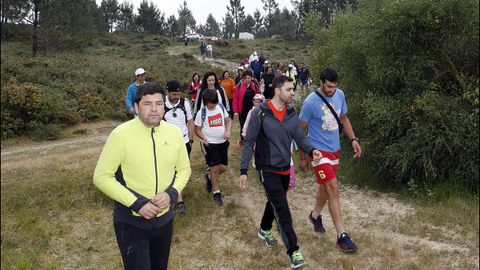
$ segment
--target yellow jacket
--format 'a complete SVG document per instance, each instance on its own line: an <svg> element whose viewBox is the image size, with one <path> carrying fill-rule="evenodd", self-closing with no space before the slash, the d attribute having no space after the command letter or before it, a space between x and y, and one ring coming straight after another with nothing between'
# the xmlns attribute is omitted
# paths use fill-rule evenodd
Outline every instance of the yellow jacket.
<svg viewBox="0 0 480 270"><path fill-rule="evenodd" d="M188 182L191 172L190 164L183 137L178 127L162 120L158 127L150 128L145 127L138 117L116 127L111 133L98 160L93 179L95 186L115 201L130 209L130 214L139 218L138 210L157 194L166 191L169 195L172 204ZM120 165L124 183L117 181L115 174ZM169 212L168 208L156 215L159 217ZM124 217L116 217L114 209L114 220L123 221Z"/></svg>

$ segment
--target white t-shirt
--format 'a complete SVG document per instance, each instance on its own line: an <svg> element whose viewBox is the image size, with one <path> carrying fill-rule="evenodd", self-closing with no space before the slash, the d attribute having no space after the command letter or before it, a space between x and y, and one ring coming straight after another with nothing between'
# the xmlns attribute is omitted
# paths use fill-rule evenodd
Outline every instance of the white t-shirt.
<svg viewBox="0 0 480 270"><path fill-rule="evenodd" d="M258 56L253 54L251 55L250 56L248 61L250 66L251 62L252 62L256 60L259 60Z"/></svg>
<svg viewBox="0 0 480 270"><path fill-rule="evenodd" d="M214 50L213 49L212 44L211 46L210 44L206 46L206 51L210 52Z"/></svg>
<svg viewBox="0 0 480 270"><path fill-rule="evenodd" d="M206 107L206 116L202 127L202 115L202 109L197 112L195 120L195 125L202 128L202 133L203 133L206 139L209 143L218 144L225 142L224 136L225 132L225 120L228 115L226 111L224 112L218 103L214 110L210 110Z"/></svg>
<svg viewBox="0 0 480 270"><path fill-rule="evenodd" d="M298 74L297 68L294 66L292 67L293 73L296 77Z"/></svg>
<svg viewBox="0 0 480 270"><path fill-rule="evenodd" d="M181 108L177 107L180 103L180 99L178 100L176 104L171 104L167 96L166 100L165 105L167 108L171 108L166 114L165 112L164 119L168 122L177 125L181 130L185 144L189 142L188 131L187 125L185 119L185 114L183 110ZM193 116L191 110L190 102L185 97L185 105L184 103L186 113L187 121L193 119ZM175 111L176 117L173 116Z"/></svg>

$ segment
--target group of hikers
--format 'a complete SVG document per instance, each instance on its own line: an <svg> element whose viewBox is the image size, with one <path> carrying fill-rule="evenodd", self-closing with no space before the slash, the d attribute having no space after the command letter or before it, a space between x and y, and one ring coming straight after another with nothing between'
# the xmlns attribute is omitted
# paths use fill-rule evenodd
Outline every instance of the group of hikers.
<svg viewBox="0 0 480 270"><path fill-rule="evenodd" d="M249 165L253 155L253 164L266 194L266 204L257 234L270 248L278 244L271 227L275 220L293 269L305 266L306 262L298 244L287 199L287 191L294 186L294 170L292 153L298 148L298 165L303 172L310 167L316 178L318 185L315 204L308 216L315 232L325 233L321 213L327 203L337 234L336 244L344 252L355 252L357 248L344 228L340 209L338 180L336 175L340 156L340 135L342 131L349 139L355 158L361 157L362 151L347 115L347 106L344 93L338 86L339 79L336 70L326 67L320 74L319 87L311 92L303 103L299 114L291 104L296 90L308 90L312 81L309 71L302 62L298 68L293 60L284 68L280 62L275 68L261 55L255 52L240 63L235 80L227 70L219 79L213 71L206 72L202 77L195 72L187 89L183 88L178 80L167 81L166 90L160 84L145 82L146 71L140 67L135 72L135 82L128 87L126 98L126 109L134 118L118 126L111 133L98 160L93 179L95 185L114 201L113 219L117 240L125 269L167 269L173 229L173 215L186 213L186 207L181 193L192 175L189 158L195 136L199 138L201 151L205 158L206 170L194 173L204 178L206 191L212 194L213 203L223 205L224 198L220 188L220 177L228 168L232 123L238 119L240 130L240 139L237 145L241 150L240 170L237 185L241 191L247 190ZM191 98L185 98L182 94L183 90L187 90Z"/></svg>
<svg viewBox="0 0 480 270"><path fill-rule="evenodd" d="M206 44L208 43L204 40L206 39L201 39L199 47L200 51L200 55L202 58L202 60L205 60L205 57L212 58L213 58L213 48L212 44ZM188 43L185 43L185 47L187 44Z"/></svg>

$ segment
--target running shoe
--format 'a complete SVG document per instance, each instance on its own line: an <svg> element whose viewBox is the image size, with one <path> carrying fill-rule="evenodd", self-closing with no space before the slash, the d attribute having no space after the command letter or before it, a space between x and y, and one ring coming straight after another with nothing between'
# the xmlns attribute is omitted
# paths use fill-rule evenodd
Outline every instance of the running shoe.
<svg viewBox="0 0 480 270"><path fill-rule="evenodd" d="M298 250L294 252L291 257L291 267L292 269L296 269L300 268L307 265L306 264L303 254Z"/></svg>
<svg viewBox="0 0 480 270"><path fill-rule="evenodd" d="M319 216L315 219L312 215L313 211L312 211L309 216L309 220L314 226L314 231L321 233L325 233L326 231L323 225L321 215Z"/></svg>
<svg viewBox="0 0 480 270"><path fill-rule="evenodd" d="M218 193L214 193L213 196L213 200L216 204L221 205L223 205L223 196L219 191Z"/></svg>
<svg viewBox="0 0 480 270"><path fill-rule="evenodd" d="M350 238L349 235L345 232L340 235L340 236L337 240L337 246L343 251L348 253L352 253L356 251L357 249L357 247Z"/></svg>
<svg viewBox="0 0 480 270"><path fill-rule="evenodd" d="M277 244L277 240L275 239L271 230L268 230L264 231L260 228L258 232L258 237L265 241L266 245L271 248L273 247Z"/></svg>

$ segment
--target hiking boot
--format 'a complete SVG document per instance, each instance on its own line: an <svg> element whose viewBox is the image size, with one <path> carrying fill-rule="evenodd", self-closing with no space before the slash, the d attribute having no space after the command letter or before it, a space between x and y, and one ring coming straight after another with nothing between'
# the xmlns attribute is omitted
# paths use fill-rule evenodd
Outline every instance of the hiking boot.
<svg viewBox="0 0 480 270"><path fill-rule="evenodd" d="M351 253L355 252L357 248L356 246L350 238L348 234L344 232L340 236L337 240L337 245L342 251L346 252Z"/></svg>
<svg viewBox="0 0 480 270"><path fill-rule="evenodd" d="M205 185L206 191L210 193L212 190L212 186L211 182L210 173L208 169L207 170L204 175L205 183Z"/></svg>
<svg viewBox="0 0 480 270"><path fill-rule="evenodd" d="M219 191L218 193L214 193L213 196L213 200L216 204L221 205L223 205L223 196Z"/></svg>
<svg viewBox="0 0 480 270"><path fill-rule="evenodd" d="M325 233L326 231L322 223L322 219L320 214L315 220L312 215L313 211L312 211L309 216L309 220L314 226L314 231L317 232L321 233Z"/></svg>
<svg viewBox="0 0 480 270"><path fill-rule="evenodd" d="M297 269L302 267L306 265L306 263L302 253L298 250L294 252L291 257L291 268L293 269Z"/></svg>
<svg viewBox="0 0 480 270"><path fill-rule="evenodd" d="M271 230L268 230L264 231L260 228L258 232L258 237L265 241L266 245L271 248L273 247L277 244L277 240L275 239Z"/></svg>
<svg viewBox="0 0 480 270"><path fill-rule="evenodd" d="M186 208L184 202L179 202L177 205L177 214L185 214L186 212Z"/></svg>

